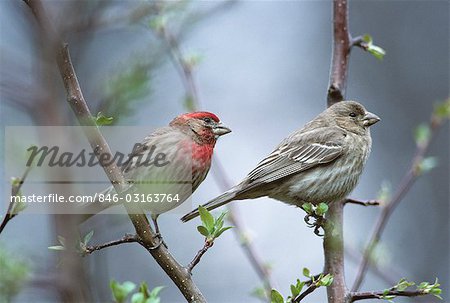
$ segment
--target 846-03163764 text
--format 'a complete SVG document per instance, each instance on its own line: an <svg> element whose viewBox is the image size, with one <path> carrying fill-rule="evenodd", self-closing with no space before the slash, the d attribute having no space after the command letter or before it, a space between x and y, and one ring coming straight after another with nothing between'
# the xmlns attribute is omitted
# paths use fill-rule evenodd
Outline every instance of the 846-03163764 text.
<svg viewBox="0 0 450 303"><path fill-rule="evenodd" d="M100 194L96 193L93 195L72 195L66 196L54 193L44 195L35 195L37 194L10 196L10 203L87 203L94 202L121 203L125 202L130 203L132 202L137 203L141 202L150 203L177 203L180 199L178 194L153 193L149 194L137 193L120 195L116 194Z"/></svg>

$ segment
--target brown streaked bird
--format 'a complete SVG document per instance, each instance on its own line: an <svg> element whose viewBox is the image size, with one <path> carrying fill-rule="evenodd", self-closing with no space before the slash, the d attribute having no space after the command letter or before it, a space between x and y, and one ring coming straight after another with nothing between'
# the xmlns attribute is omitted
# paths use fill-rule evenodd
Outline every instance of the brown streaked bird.
<svg viewBox="0 0 450 303"><path fill-rule="evenodd" d="M355 188L371 150L370 126L381 120L378 116L367 111L360 103L353 101L342 101L331 106L299 130L294 132L280 143L273 152L264 159L237 185L204 205L209 211L235 200L253 199L266 196L299 207L308 202L315 204L322 202L329 203L342 200ZM198 216L198 208L182 217L182 221L186 222Z"/></svg>

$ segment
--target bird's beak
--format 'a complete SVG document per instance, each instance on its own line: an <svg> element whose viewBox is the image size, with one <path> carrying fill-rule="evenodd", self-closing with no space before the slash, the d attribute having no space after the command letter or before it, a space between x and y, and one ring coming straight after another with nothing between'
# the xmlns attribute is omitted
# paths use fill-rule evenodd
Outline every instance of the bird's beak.
<svg viewBox="0 0 450 303"><path fill-rule="evenodd" d="M217 136L221 136L231 132L231 129L227 127L221 123L219 123L212 129L213 133Z"/></svg>
<svg viewBox="0 0 450 303"><path fill-rule="evenodd" d="M364 117L363 120L364 127L365 126L370 126L376 123L381 120L378 116L370 112L367 112Z"/></svg>

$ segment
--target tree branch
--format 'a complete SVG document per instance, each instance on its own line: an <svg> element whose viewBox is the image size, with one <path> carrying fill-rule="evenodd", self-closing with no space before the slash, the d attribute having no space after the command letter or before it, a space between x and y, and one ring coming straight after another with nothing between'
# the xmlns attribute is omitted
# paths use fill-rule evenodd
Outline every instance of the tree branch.
<svg viewBox="0 0 450 303"><path fill-rule="evenodd" d="M139 242L139 238L137 235L127 234L125 236L119 239L111 241L99 245L85 246L84 251L85 255L90 254L94 252L108 247L115 246L125 243L130 243Z"/></svg>
<svg viewBox="0 0 450 303"><path fill-rule="evenodd" d="M318 288L320 286L316 283L311 283L307 289L303 292L296 296L292 301L293 302L297 303L304 299L306 296L310 294Z"/></svg>
<svg viewBox="0 0 450 303"><path fill-rule="evenodd" d="M325 258L325 267L324 271L332 275L333 277L333 283L327 287L328 303L342 303L347 302L348 292L345 282L344 269L344 254L343 231L343 213L344 205L341 200L330 204L326 216L326 221L324 227L325 234L323 243Z"/></svg>
<svg viewBox="0 0 450 303"><path fill-rule="evenodd" d="M182 80L185 88L187 101L191 104L193 108L200 108L200 101L198 95L197 87L192 73L192 66L188 64L184 57L182 53L178 42L174 35L167 29L169 28L162 26L158 31L158 33L163 40L167 45L168 48L171 55L170 57Z"/></svg>
<svg viewBox="0 0 450 303"><path fill-rule="evenodd" d="M365 51L367 51L369 48L369 44L365 41L364 40L363 36L359 36L354 38L351 40L351 47L355 47L353 46L359 47Z"/></svg>
<svg viewBox="0 0 450 303"><path fill-rule="evenodd" d="M346 204L354 204L364 206L378 206L380 205L380 201L374 200L368 200L364 201L351 198L347 198L344 202Z"/></svg>
<svg viewBox="0 0 450 303"><path fill-rule="evenodd" d="M193 268L199 263L201 258L208 250L208 249L212 247L214 243L214 241L211 241L205 240L204 246L198 252L191 262L189 264L187 267L187 270L191 273Z"/></svg>
<svg viewBox="0 0 450 303"><path fill-rule="evenodd" d="M6 226L9 222L11 220L18 214L15 210L17 204L14 200L10 200L9 203L7 211L0 225L0 234L1 234ZM11 189L11 197L14 197L18 195L23 184L29 173L31 169L31 166L28 166L20 180L17 180L12 184Z"/></svg>
<svg viewBox="0 0 450 303"><path fill-rule="evenodd" d="M371 255L376 246L379 241L391 215L395 209L409 190L421 173L419 167L425 156L436 133L442 125L443 121L444 120L436 118L433 113L429 126L431 132L429 137L425 141L418 145L410 167L404 176L395 193L389 201L384 206L373 231L371 237L364 250L363 258L359 266L355 280L352 289L355 293L360 287L366 275Z"/></svg>
<svg viewBox="0 0 450 303"><path fill-rule="evenodd" d="M71 60L67 44L63 44L50 26L48 20L43 11L41 2L38 0L25 0L25 2L31 9L46 36L52 38L48 41L56 41L54 45L56 49L57 64L67 92L67 100L71 107L81 126L92 126L85 133L92 148L98 157L100 153L109 155L109 159L112 159L111 151L106 141L99 130L84 98L73 66ZM129 216L140 239L141 245L145 247L161 267L177 286L188 302L207 302L193 281L187 270L177 262L164 245L158 245L158 240L155 233L151 228L147 218L144 214L133 214L129 212ZM125 182L124 178L120 170L113 161L105 165L104 161L99 161L103 166L105 172L118 194L122 193Z"/></svg>
<svg viewBox="0 0 450 303"><path fill-rule="evenodd" d="M333 3L333 53L331 67L327 101L328 107L343 100L345 95L349 58L351 47L351 37L348 28L348 5L347 0L335 0Z"/></svg>
<svg viewBox="0 0 450 303"><path fill-rule="evenodd" d="M347 302L348 292L345 282L344 269L343 219L344 200L330 204L326 216L327 221L324 227L325 234L323 243L325 259L325 267L324 271L332 275L334 279L333 283L327 287L328 303L342 303ZM336 103L344 100L347 78L348 64L351 46L350 42L351 38L348 27L348 5L347 0L335 0L333 3L333 51L327 100L328 107Z"/></svg>
<svg viewBox="0 0 450 303"><path fill-rule="evenodd" d="M429 294L421 290L411 291L406 291L390 290L388 291L380 291L358 292L351 292L350 295L350 302L354 302L359 300L374 299L383 299L387 297L388 296L393 296L414 297L427 295Z"/></svg>

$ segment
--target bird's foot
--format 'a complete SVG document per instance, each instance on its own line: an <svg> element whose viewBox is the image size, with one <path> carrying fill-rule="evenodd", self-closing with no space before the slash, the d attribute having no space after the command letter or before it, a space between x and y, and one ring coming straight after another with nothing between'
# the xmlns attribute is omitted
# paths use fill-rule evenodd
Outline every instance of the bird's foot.
<svg viewBox="0 0 450 303"><path fill-rule="evenodd" d="M323 216L312 213L313 214L307 214L304 219L304 220L308 227L313 228L316 235L322 237L324 236L324 228L326 221L326 220Z"/></svg>
<svg viewBox="0 0 450 303"><path fill-rule="evenodd" d="M160 232L156 232L154 237L156 240L156 237L159 241L159 243L157 245L158 248L161 244L167 249L168 247L163 238Z"/></svg>

